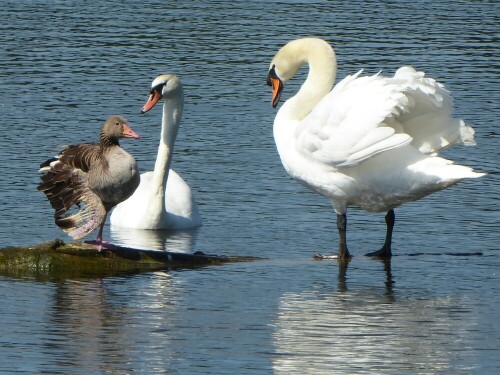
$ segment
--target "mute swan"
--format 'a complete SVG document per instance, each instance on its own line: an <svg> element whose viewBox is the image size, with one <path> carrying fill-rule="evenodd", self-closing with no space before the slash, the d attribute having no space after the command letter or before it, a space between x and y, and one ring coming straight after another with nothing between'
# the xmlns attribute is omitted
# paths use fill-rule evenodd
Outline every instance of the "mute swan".
<svg viewBox="0 0 500 375"><path fill-rule="evenodd" d="M461 120L452 118L453 102L449 92L441 84L410 67L401 67L392 78L379 75L360 77L361 71L345 78L332 88L336 73L336 58L332 47L325 41L315 38L293 40L280 49L271 62L267 80L273 91L272 106L277 106L284 86L304 64L310 65L307 78L296 95L286 101L276 115L273 128L274 137L282 163L289 174L305 186L330 200L336 213L339 236L338 258L344 260L351 258L346 242L346 207L353 205L372 212L386 212L387 235L382 249L366 255L390 258L392 234L395 217L393 209L406 202L417 200L429 194L447 188L465 178L475 178L485 175L436 156L440 151L457 144L474 145L474 130Z"/></svg>
<svg viewBox="0 0 500 375"><path fill-rule="evenodd" d="M85 236L95 229L100 226L95 244L99 251L103 248L102 233L107 214L114 206L130 197L139 185L140 180L139 173L135 159L119 146L119 138L127 137L139 139L139 135L129 127L127 120L120 116L111 116L102 127L99 144L80 144L67 146L54 158L48 160L40 165L40 171L45 173L41 176L41 183L37 189L45 194L55 211L55 223L74 239L79 239ZM81 209L73 214L66 214L73 205L77 205Z"/></svg>
<svg viewBox="0 0 500 375"><path fill-rule="evenodd" d="M183 89L179 78L174 75L160 75L152 83L149 99L142 109L141 114L149 111L160 99L164 98L161 138L154 170L141 174L141 179L139 187L131 197L117 206L111 214L111 226L128 228L162 230L162 229L177 230L195 228L201 226L201 218L197 207L195 203L189 186L174 170L170 169L175 141L177 134L183 109Z"/></svg>

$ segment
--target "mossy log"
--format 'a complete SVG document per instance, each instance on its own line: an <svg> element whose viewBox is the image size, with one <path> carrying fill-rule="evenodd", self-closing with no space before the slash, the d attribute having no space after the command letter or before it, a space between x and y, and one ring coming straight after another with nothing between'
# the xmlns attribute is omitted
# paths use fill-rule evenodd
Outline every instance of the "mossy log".
<svg viewBox="0 0 500 375"><path fill-rule="evenodd" d="M77 242L65 244L60 238L54 241L43 243L35 246L21 247L11 247L0 249L0 275L9 276L32 276L45 279L57 278L110 276L119 274L171 269L176 268L195 268L210 265L215 265L232 262L242 262L258 260L263 258L243 256L225 256L209 255L199 252L193 254L179 253L165 251L143 250L117 246L113 249L105 249L99 252L89 244Z"/></svg>

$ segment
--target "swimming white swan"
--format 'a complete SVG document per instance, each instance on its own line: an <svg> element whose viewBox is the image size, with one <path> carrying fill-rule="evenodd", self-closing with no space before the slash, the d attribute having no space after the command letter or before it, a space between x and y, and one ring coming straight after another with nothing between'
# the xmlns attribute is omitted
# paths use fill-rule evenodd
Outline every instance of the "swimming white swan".
<svg viewBox="0 0 500 375"><path fill-rule="evenodd" d="M336 73L336 58L332 47L325 41L315 38L293 40L280 49L271 62L267 81L273 90L272 105L276 108L285 83L293 77L302 65L309 64L309 74L297 94L284 103L275 118L273 132L280 158L286 170L294 179L330 200L336 212L339 235L338 259L347 259L351 257L346 244L346 207L353 205L372 212L386 212L387 233L383 248L368 255L390 258L392 233L395 218L393 209L406 202L413 201L450 186L465 178L476 178L484 175L464 166L456 165L451 161L436 156L440 151L457 144L474 145L474 130L461 120L452 118L453 100L443 85L410 67L399 68L393 78L378 75L360 77L361 71L345 78L332 88Z"/></svg>
<svg viewBox="0 0 500 375"><path fill-rule="evenodd" d="M149 99L142 109L142 113L149 111L160 99L164 98L161 138L154 170L141 174L140 185L131 197L117 206L112 213L110 220L112 227L120 227L142 229L167 230L178 230L195 228L201 226L201 218L189 186L174 170L170 169L173 151L183 109L183 89L179 78L174 75L160 75L152 83Z"/></svg>

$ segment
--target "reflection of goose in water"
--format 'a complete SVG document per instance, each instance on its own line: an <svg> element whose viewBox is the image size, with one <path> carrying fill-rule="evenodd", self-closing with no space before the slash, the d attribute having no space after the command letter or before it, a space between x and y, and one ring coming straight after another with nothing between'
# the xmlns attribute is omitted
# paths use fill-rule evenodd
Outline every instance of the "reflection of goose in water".
<svg viewBox="0 0 500 375"><path fill-rule="evenodd" d="M274 374L351 374L452 373L467 370L456 363L475 317L467 299L462 297L436 296L425 299L411 298L395 298L390 282L383 291L374 288L341 292L343 282L339 276L339 291L320 289L311 289L298 293L288 292L283 295L279 304L279 310L274 325L273 341L277 355L273 360Z"/></svg>
<svg viewBox="0 0 500 375"><path fill-rule="evenodd" d="M79 373L97 374L102 373L128 373L141 372L137 367L138 363L148 363L148 368L172 368L172 357L168 355L158 355L158 353L170 353L174 347L171 333L174 327L171 316L177 311L179 300L179 291L172 276L163 272L152 272L148 277L134 278L121 278L81 281L68 281L57 284L53 304L46 312L50 314L49 325L43 326L45 340L41 349L44 356L45 369L47 373L71 373L70 369L80 369ZM141 358L141 362L137 362L136 358ZM170 319L161 319L166 316Z"/></svg>
<svg viewBox="0 0 500 375"><path fill-rule="evenodd" d="M182 231L178 231L174 232L170 231L154 230L148 230L128 228L122 228L114 227L110 233L112 241L116 245L139 249L154 250L164 250L173 252L192 253L197 232L196 230Z"/></svg>

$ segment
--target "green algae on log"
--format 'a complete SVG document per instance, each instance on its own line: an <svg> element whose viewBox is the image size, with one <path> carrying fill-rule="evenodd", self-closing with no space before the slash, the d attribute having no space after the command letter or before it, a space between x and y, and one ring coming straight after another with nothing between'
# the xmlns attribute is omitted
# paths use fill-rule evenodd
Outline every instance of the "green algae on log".
<svg viewBox="0 0 500 375"><path fill-rule="evenodd" d="M11 276L28 276L33 275L37 276L68 277L104 276L130 272L139 272L170 269L175 268L193 268L224 263L253 261L263 258L242 256L225 256L209 255L199 252L193 254L179 253L165 251L143 250L124 247L116 247L116 249L105 249L100 252L90 245L78 242L66 244L60 238L54 241L43 243L35 246L19 247L11 247L0 249L0 275Z"/></svg>

